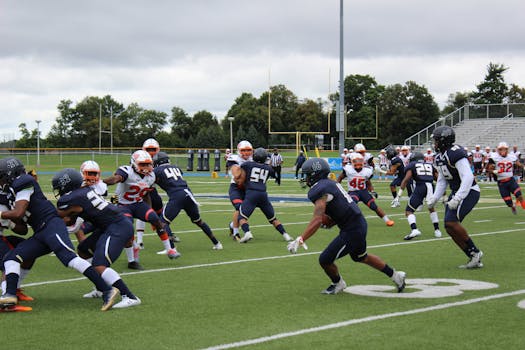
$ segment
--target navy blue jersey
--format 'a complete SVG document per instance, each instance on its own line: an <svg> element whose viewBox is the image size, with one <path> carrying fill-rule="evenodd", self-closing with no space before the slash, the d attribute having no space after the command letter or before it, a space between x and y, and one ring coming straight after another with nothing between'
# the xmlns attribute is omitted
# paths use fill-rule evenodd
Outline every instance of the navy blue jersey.
<svg viewBox="0 0 525 350"><path fill-rule="evenodd" d="M44 195L38 183L33 176L26 174L22 174L14 180L11 186L16 196L19 192L26 190L31 191L31 194L28 207L26 211L27 220L27 224L31 226L35 232L41 230L50 219L58 216L57 210L51 202Z"/></svg>
<svg viewBox="0 0 525 350"><path fill-rule="evenodd" d="M270 177L274 177L275 173L273 169L270 165L258 163L253 161L247 161L240 166L245 171L246 175L245 181L244 183L246 191L250 190L261 191L266 191L266 182Z"/></svg>
<svg viewBox="0 0 525 350"><path fill-rule="evenodd" d="M355 219L355 215L361 215L361 212L356 203L351 199L349 195L339 183L329 179L322 179L311 187L308 193L308 197L313 203L327 194L327 204L325 213L335 221L340 228L346 225L347 223L351 224Z"/></svg>
<svg viewBox="0 0 525 350"><path fill-rule="evenodd" d="M412 179L417 183L432 183L434 179L433 172L434 174L434 169L432 164L422 160L420 161L413 161L409 163L405 169L405 173L409 171L407 170L411 170L412 174Z"/></svg>
<svg viewBox="0 0 525 350"><path fill-rule="evenodd" d="M442 173L444 177L447 181L452 191L457 191L460 187L461 183L461 179L458 171L455 166L456 162L464 158L468 158L467 153L462 146L454 145L443 153L438 153L435 158L435 163L436 167L440 173ZM477 184L474 177L472 185Z"/></svg>
<svg viewBox="0 0 525 350"><path fill-rule="evenodd" d="M393 166L397 164L399 164L399 166L397 168L397 177L403 179L405 175L405 167L403 161L400 157L396 156L397 157L392 158L391 162L391 166Z"/></svg>
<svg viewBox="0 0 525 350"><path fill-rule="evenodd" d="M71 207L76 206L80 206L84 210L78 215L95 226L103 230L108 226L120 219L124 217L119 208L105 200L101 195L97 194L93 188L89 187L83 187L65 194L61 196L57 203L57 207L61 210L66 210Z"/></svg>
<svg viewBox="0 0 525 350"><path fill-rule="evenodd" d="M156 179L156 183L168 194L169 198L174 192L186 189L188 188L187 182L183 178L181 169L174 165L168 164L162 164L154 169Z"/></svg>

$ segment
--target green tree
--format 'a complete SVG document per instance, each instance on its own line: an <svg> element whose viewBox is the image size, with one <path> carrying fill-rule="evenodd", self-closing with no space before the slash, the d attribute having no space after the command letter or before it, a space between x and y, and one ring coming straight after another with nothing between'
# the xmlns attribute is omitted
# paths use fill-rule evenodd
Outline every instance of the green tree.
<svg viewBox="0 0 525 350"><path fill-rule="evenodd" d="M193 125L192 118L188 116L188 114L181 108L176 106L172 108L171 113L170 121L171 125L171 133L172 135L185 143L186 141L192 133Z"/></svg>
<svg viewBox="0 0 525 350"><path fill-rule="evenodd" d="M511 85L508 91L508 95L507 100L506 102L511 103L524 103L525 101L525 88L519 86L515 84L511 84Z"/></svg>
<svg viewBox="0 0 525 350"><path fill-rule="evenodd" d="M443 109L442 114L446 115L458 109L471 102L472 102L472 92L456 92L452 94L449 94L445 107Z"/></svg>
<svg viewBox="0 0 525 350"><path fill-rule="evenodd" d="M487 73L485 76L484 81L477 85L477 91L473 92L472 97L475 104L488 104L503 103L508 92L508 88L504 80L503 74L509 69L502 64L489 63L487 67Z"/></svg>
<svg viewBox="0 0 525 350"><path fill-rule="evenodd" d="M27 127L25 123L21 123L18 127L19 127L19 131L22 136L17 141L16 139L15 147L20 148L35 148L37 143L36 138L37 140L37 135L38 131L37 128L36 128L32 130L31 131L27 129ZM41 142L41 146L44 147L44 144L43 146Z"/></svg>

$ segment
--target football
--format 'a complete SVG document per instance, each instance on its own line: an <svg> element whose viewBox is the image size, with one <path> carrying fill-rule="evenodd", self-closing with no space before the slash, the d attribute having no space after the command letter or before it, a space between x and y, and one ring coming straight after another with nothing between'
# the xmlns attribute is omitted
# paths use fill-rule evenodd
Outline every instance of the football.
<svg viewBox="0 0 525 350"><path fill-rule="evenodd" d="M330 228L334 226L335 225L335 221L328 215L323 213L321 221L322 225L321 227L326 228Z"/></svg>

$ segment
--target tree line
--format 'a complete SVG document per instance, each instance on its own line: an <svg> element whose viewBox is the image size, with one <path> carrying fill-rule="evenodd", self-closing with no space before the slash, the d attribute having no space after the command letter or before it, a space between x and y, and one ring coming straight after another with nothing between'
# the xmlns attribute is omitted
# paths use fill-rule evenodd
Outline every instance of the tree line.
<svg viewBox="0 0 525 350"><path fill-rule="evenodd" d="M230 117L232 125L234 144L243 139L250 140L254 146L269 147L273 145L295 144L295 135L278 133L294 131L307 133L316 132L331 132L324 137L324 144L330 143L330 137L337 139L335 109L338 93L332 94L326 99L300 99L284 85L275 85L257 97L245 91L237 97L224 118L220 120L209 111L201 110L191 116L181 107L175 106L171 108L171 114L155 110L145 109L135 102L125 106L108 95L103 97L89 96L75 104L70 100L61 100L57 107L59 114L49 133L41 136L40 146L51 148L89 148L108 147L111 142L113 147L126 147L140 145L144 139L155 137L164 148L228 148L230 144ZM525 102L525 89L514 84L507 85L503 75L509 68L501 64L490 63L483 81L472 91L451 93L445 107L441 111L426 87L413 81L385 86L380 84L371 75L350 75L345 78L344 83L347 136L354 138L346 141L349 147L364 138L369 149L378 149L389 143L402 144L405 138L437 120L441 115L449 113L466 104L505 103ZM16 148L34 148L38 129L29 130L24 122L18 126L22 136L16 142ZM314 143L314 134L303 134L302 143ZM367 139L376 135L376 112L377 118L378 140ZM273 133L269 135L269 123Z"/></svg>

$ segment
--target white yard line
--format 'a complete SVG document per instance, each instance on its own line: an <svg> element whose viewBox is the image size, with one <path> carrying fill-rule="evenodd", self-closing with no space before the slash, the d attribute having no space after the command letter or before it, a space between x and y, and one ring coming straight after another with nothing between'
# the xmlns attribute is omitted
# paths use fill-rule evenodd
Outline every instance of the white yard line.
<svg viewBox="0 0 525 350"><path fill-rule="evenodd" d="M404 311L375 315L357 319L352 319L345 321L304 329L251 339L225 344L218 345L206 348L205 350L215 350L236 348L250 345L259 344L275 340L312 333L339 328L346 327L353 325L358 324L391 318L410 315L457 307L485 301L499 299L518 295L525 294L525 289L511 292L496 294L455 302L434 305L432 306Z"/></svg>
<svg viewBox="0 0 525 350"><path fill-rule="evenodd" d="M184 266L171 267L121 273L122 276L140 274L161 272L201 268L212 267L236 264L280 259L293 258L304 256L321 254L319 250L315 252L307 252L293 255L289 254L268 257L244 259L203 264L199 264ZM397 246L401 245L416 244L448 240L451 238L449 236L444 238L435 238L420 240L416 240L390 243L368 246L368 249L380 248ZM28 283L23 285L23 287L31 287L36 286L71 282L85 280L85 276L76 278ZM472 234L469 236L482 236L523 231L525 230L523 227L518 229L514 229L481 233L476 234Z"/></svg>

